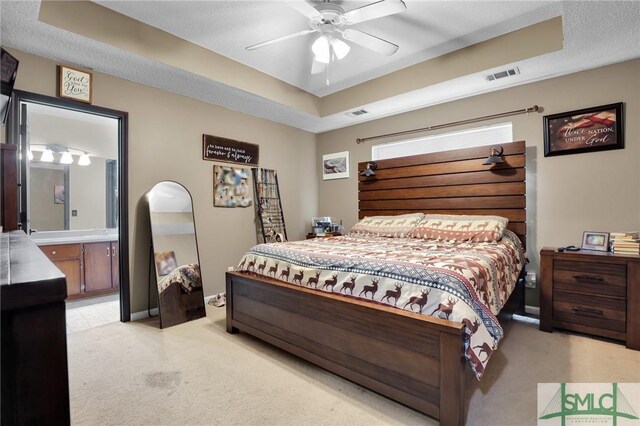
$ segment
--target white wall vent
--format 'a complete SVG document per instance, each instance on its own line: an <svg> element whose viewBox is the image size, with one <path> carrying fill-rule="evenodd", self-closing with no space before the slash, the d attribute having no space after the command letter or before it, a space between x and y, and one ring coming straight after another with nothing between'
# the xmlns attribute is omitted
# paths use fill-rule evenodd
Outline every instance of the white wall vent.
<svg viewBox="0 0 640 426"><path fill-rule="evenodd" d="M507 77L516 75L521 73L517 67L514 67L514 68L502 71L497 72L486 76L487 81L491 81Z"/></svg>
<svg viewBox="0 0 640 426"><path fill-rule="evenodd" d="M345 113L348 115L354 117L360 116L368 113L368 111L363 109L359 109L361 110L357 110Z"/></svg>

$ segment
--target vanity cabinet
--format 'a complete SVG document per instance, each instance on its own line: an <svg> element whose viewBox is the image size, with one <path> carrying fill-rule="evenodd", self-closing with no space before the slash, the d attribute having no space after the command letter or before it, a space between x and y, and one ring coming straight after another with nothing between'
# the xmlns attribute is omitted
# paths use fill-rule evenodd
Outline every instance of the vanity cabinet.
<svg viewBox="0 0 640 426"><path fill-rule="evenodd" d="M40 248L45 254L58 268L66 276L67 294L68 297L80 295L82 293L83 277L82 244L64 244L62 245L53 245L41 246Z"/></svg>
<svg viewBox="0 0 640 426"><path fill-rule="evenodd" d="M94 291L107 290L112 288L112 267L111 246L111 242L100 242L96 243L88 243L84 244L85 278L85 292L89 293Z"/></svg>
<svg viewBox="0 0 640 426"><path fill-rule="evenodd" d="M67 278L67 293L70 298L88 297L94 295L117 291L119 287L119 257L118 242L93 242L93 243L49 245L39 246L47 256L63 273Z"/></svg>

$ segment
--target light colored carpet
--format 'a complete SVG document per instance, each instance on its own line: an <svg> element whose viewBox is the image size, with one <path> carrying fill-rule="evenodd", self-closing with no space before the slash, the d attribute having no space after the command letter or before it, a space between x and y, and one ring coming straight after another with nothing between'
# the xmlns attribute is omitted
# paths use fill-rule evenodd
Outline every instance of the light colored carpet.
<svg viewBox="0 0 640 426"><path fill-rule="evenodd" d="M85 425L127 424L132 425L166 424L171 425L326 425L437 424L432 419L325 371L247 335L225 333L225 309L207 306L208 317L164 330L157 329L157 320L152 319L128 324L115 323L68 335L72 424ZM505 325L506 337L494 354L481 383L470 379L467 425L536 425L536 391L538 382L640 382L640 352L628 350L622 345L559 332L551 334L538 331L535 325L511 321Z"/></svg>

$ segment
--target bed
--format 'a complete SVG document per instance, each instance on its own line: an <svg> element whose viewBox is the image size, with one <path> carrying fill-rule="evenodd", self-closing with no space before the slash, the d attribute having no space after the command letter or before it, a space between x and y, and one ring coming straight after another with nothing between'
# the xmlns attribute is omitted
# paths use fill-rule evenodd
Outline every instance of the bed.
<svg viewBox="0 0 640 426"><path fill-rule="evenodd" d="M525 223L524 142L504 143L505 162L491 168L482 164L488 149L483 147L379 161L374 178L359 178L359 217L404 215L413 213L479 215L496 215L508 218L509 222L500 241L473 242L422 239L419 235L382 236L353 233L344 237L255 246L241 259L236 272L227 272L227 332L244 331L346 378L440 420L442 424L465 424L465 366L470 366L477 377L481 377L492 352L501 336L501 329L495 317L512 292L524 265ZM437 293L446 290L448 295L441 297ZM479 289L477 280L484 277Z"/></svg>

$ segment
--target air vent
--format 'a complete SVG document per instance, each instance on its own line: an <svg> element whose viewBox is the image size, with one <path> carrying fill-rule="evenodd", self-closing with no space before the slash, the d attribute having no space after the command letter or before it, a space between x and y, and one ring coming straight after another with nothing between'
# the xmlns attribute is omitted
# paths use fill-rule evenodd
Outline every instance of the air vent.
<svg viewBox="0 0 640 426"><path fill-rule="evenodd" d="M360 116L369 112L363 109L359 109L361 110L357 110L345 113L348 115L354 117Z"/></svg>
<svg viewBox="0 0 640 426"><path fill-rule="evenodd" d="M514 68L494 73L486 76L487 81L491 81L520 74L519 68L515 67Z"/></svg>

